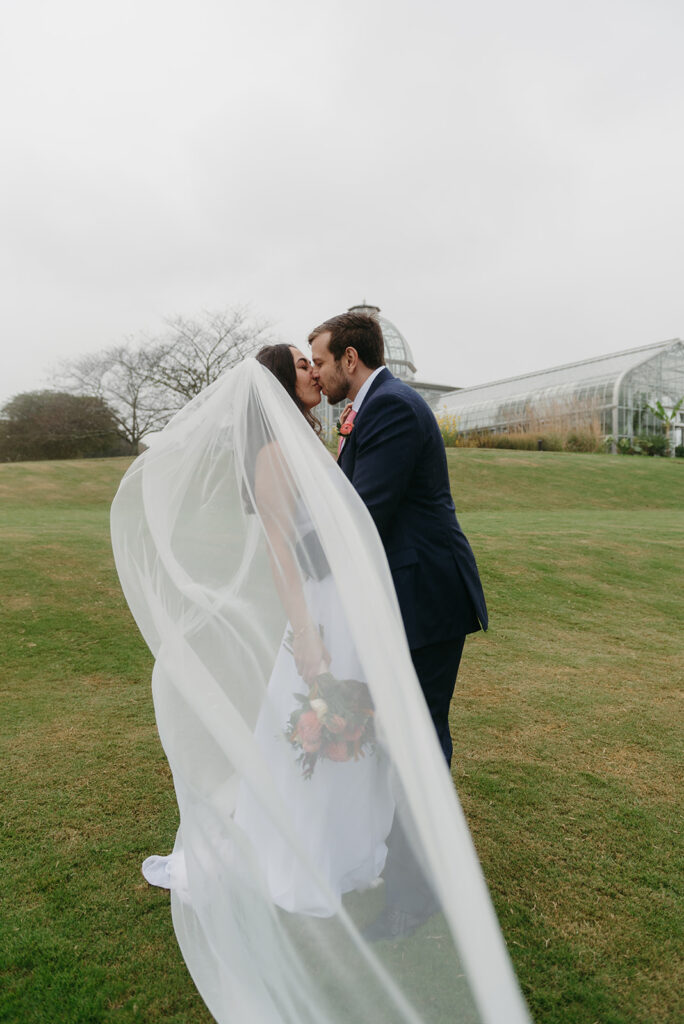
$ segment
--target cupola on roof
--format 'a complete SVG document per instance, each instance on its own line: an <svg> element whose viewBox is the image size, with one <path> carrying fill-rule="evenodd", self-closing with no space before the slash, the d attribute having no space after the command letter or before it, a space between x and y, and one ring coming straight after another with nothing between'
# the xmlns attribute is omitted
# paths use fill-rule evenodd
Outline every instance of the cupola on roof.
<svg viewBox="0 0 684 1024"><path fill-rule="evenodd" d="M412 352L408 343L396 326L388 319L379 315L381 308L364 303L350 307L348 312L376 316L381 326L384 341L386 365L392 374L405 380L413 380L417 374Z"/></svg>

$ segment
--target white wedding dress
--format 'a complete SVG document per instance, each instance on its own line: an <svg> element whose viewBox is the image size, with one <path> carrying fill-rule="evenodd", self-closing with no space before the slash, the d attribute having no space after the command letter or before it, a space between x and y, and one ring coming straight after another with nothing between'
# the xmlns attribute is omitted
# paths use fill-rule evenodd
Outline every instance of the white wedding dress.
<svg viewBox="0 0 684 1024"><path fill-rule="evenodd" d="M339 763L319 757L312 778L305 778L294 747L284 735L291 713L300 706L296 694L307 694L309 689L296 668L291 646L292 628L287 623L253 736L277 788L277 798L286 810L300 844L309 851L317 869L315 876L267 813L247 781L240 781L233 819L252 844L254 857L261 867L273 902L286 911L326 918L338 912L342 894L364 890L379 884L387 853L386 839L392 826L395 805L391 793L390 764L379 743L356 759ZM308 578L301 582L309 614L319 628L331 659L328 670L336 678L364 681L363 670L349 632L335 582L326 565L322 579ZM179 850L166 857L153 855L143 862L142 872L148 883L164 888L177 887L186 876L183 852ZM314 526L299 502L293 521L294 536L309 537Z"/></svg>
<svg viewBox="0 0 684 1024"><path fill-rule="evenodd" d="M319 758L312 777L306 780L296 758L296 750L283 734L285 725L298 704L294 693L307 693L307 687L298 673L287 640L289 627L279 652L255 732L256 741L276 780L278 795L303 846L311 853L322 886L264 811L247 783L241 783L234 820L251 840L274 902L284 910L317 916L330 916L339 910L339 898L348 891L369 889L378 881L387 855L386 839L392 824L394 805L390 789L389 762L379 745L356 760L339 763ZM332 660L328 669L337 678L363 679L361 665L351 642L332 576L306 582L305 590L310 610L315 612Z"/></svg>

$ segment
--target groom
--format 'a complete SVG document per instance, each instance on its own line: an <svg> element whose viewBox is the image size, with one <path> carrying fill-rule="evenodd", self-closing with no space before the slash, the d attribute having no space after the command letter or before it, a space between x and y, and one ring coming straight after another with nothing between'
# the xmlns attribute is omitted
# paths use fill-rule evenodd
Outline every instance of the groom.
<svg viewBox="0 0 684 1024"><path fill-rule="evenodd" d="M378 319L364 314L348 313L333 317L312 331L309 337L315 378L331 405L346 399L353 403L338 458L339 465L366 504L383 542L397 595L413 663L447 763L451 763L452 745L448 721L449 708L466 635L488 626L486 605L473 553L457 521L450 490L444 444L434 415L422 397L407 384L394 377L384 365L384 341ZM367 939L396 938L412 933L434 910L434 903L397 820L389 837L385 876L387 899L386 909L365 933Z"/></svg>

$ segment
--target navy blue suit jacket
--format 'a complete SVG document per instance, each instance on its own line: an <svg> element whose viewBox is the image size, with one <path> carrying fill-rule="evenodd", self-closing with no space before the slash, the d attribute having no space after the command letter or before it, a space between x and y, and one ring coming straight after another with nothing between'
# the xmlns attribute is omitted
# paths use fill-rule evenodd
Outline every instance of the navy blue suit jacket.
<svg viewBox="0 0 684 1024"><path fill-rule="evenodd" d="M385 547L410 647L415 649L488 627L487 610L474 555L457 520L450 490L444 445L436 419L426 402L413 388L393 376L385 367L372 382L340 454L339 464L369 509Z"/></svg>

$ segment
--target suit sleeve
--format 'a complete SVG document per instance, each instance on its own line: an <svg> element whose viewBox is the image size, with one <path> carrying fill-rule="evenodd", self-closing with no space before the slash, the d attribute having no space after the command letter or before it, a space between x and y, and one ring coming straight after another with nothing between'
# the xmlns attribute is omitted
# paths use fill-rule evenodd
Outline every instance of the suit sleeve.
<svg viewBox="0 0 684 1024"><path fill-rule="evenodd" d="M382 396L374 399L359 427L352 483L368 508L383 539L390 528L398 506L411 480L421 450L421 433L418 418L408 402L396 396Z"/></svg>

